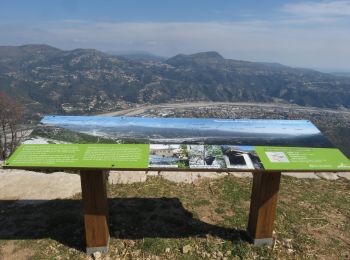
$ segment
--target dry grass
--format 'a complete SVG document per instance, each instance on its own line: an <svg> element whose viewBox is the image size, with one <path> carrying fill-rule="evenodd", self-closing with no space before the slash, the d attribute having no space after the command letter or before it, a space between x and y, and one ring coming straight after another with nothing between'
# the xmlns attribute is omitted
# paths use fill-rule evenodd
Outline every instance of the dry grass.
<svg viewBox="0 0 350 260"><path fill-rule="evenodd" d="M249 207L251 179L242 179L230 177L217 180L204 180L195 184L175 184L159 178L152 178L143 183L128 185L112 185L108 187L109 198L111 242L109 253L102 258L115 259L156 259L156 255L163 259L201 259L205 258L250 259L346 259L350 257L350 182L344 179L333 181L297 179L285 177L282 178L276 225L276 240L273 247L254 247L246 241L245 231ZM14 201L0 201L0 259L83 259L90 258L83 253L83 227L81 211L81 204L78 195L70 200L59 200L29 205L19 205ZM185 245L190 249L189 253L182 252Z"/></svg>

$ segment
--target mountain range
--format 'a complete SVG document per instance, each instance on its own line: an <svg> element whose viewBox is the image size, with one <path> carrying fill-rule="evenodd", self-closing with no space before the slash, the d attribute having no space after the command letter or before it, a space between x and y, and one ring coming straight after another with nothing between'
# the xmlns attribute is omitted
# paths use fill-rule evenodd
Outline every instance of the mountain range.
<svg viewBox="0 0 350 260"><path fill-rule="evenodd" d="M293 103L305 106L313 106L325 108L350 108L350 78L324 73L309 69L293 68L276 63L253 62L230 59L226 59L216 52L205 52L188 55L180 54L167 59L143 53L127 55L115 53L106 53L92 49L61 50L47 45L26 45L22 46L0 46L0 90L19 99L25 104L27 113L38 117L44 114L84 114L117 110L136 104L173 102L182 101L220 101L277 102Z"/></svg>

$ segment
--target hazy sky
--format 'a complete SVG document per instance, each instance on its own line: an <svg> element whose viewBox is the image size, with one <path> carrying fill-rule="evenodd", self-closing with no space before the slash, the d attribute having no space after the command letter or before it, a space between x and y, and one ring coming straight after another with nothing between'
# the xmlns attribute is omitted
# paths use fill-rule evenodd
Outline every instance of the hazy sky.
<svg viewBox="0 0 350 260"><path fill-rule="evenodd" d="M318 1L296 1L274 0L268 1L210 0L94 0L0 0L0 45L19 45L33 43L46 43L63 49L84 48L94 48L106 51L147 51L164 56L170 56L180 53L188 54L203 51L215 50L227 58L260 61L277 62L292 66L307 67L327 71L350 71L350 0Z"/></svg>

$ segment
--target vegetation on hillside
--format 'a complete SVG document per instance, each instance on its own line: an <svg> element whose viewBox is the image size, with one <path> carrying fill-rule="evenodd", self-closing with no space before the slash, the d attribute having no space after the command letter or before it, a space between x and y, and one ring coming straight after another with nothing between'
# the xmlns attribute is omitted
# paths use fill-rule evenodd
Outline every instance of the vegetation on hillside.
<svg viewBox="0 0 350 260"><path fill-rule="evenodd" d="M27 115L31 117L39 116L44 113L77 114L106 111L112 111L127 107L133 104L156 103L161 103L173 101L228 101L273 102L277 100L306 106L327 107L335 108L340 107L350 107L350 78L340 77L307 69L292 68L278 64L253 62L225 59L216 52L207 52L190 55L178 55L167 60L139 59L111 55L90 49L77 49L70 51L65 51L46 45L26 45L17 47L0 47L0 90L22 99L27 108Z"/></svg>

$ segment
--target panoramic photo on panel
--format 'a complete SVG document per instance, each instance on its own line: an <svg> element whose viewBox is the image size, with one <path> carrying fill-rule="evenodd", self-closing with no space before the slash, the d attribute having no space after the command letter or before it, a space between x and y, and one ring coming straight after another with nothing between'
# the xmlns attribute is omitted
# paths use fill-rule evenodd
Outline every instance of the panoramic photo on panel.
<svg viewBox="0 0 350 260"><path fill-rule="evenodd" d="M46 116L42 120L38 128L32 133L30 142L35 142L34 139L41 143L46 138L62 142L69 142L74 143L74 139L80 142L93 142L128 143L148 143L171 144L204 144L223 145L227 144L238 145L262 145L300 147L320 147L329 148L333 146L310 121L302 120L275 120L219 119L177 118L138 118L134 117L68 116Z"/></svg>

